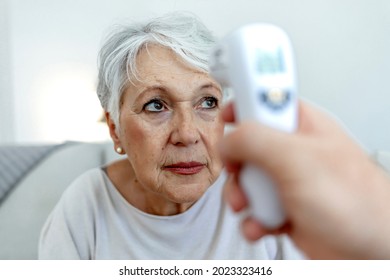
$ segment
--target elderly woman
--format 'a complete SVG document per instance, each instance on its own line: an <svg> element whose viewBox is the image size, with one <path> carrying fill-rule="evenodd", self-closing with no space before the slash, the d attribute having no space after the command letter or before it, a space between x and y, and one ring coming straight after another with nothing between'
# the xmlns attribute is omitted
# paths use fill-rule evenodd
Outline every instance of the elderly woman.
<svg viewBox="0 0 390 280"><path fill-rule="evenodd" d="M100 168L93 169L79 177L66 191L46 223L42 231L39 254L41 259L256 259L294 258L300 255L284 237L266 237L255 243L248 243L240 232L240 217L234 214L224 202L222 192L226 176L222 171L223 165L219 156L218 144L223 135L224 126L220 113L223 97L220 86L208 73L207 61L213 38L209 31L194 17L186 14L170 14L141 25L136 25L116 30L107 40L100 53L98 96L105 111L110 133L117 153L127 155L124 159Z"/></svg>

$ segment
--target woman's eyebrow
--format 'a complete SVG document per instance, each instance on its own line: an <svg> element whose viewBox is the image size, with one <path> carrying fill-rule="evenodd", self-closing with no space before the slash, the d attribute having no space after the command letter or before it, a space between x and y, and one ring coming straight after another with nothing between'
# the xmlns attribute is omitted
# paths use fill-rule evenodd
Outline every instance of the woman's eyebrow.
<svg viewBox="0 0 390 280"><path fill-rule="evenodd" d="M138 96L141 96L146 93L150 91L154 91L167 92L168 90L165 86L158 84L156 85L152 85L146 86L140 89ZM202 84L196 88L195 87L195 91L199 91L204 89L213 88L218 89L216 90L221 91L221 87L217 84L212 82L208 82L204 84Z"/></svg>
<svg viewBox="0 0 390 280"><path fill-rule="evenodd" d="M222 91L221 87L217 84L212 82L207 82L209 83L204 84L200 86L199 86L197 90L200 90L210 88L214 88L218 90L219 92L223 92Z"/></svg>
<svg viewBox="0 0 390 280"><path fill-rule="evenodd" d="M136 104L142 102L143 97L149 92L153 91L157 91L162 93L166 92L166 90L163 86L159 85L152 85L148 86L141 86L137 88L136 92L130 93L132 92L129 92L127 93L134 96L130 99L132 100L131 102L132 104Z"/></svg>
<svg viewBox="0 0 390 280"><path fill-rule="evenodd" d="M137 97L135 98L135 102L136 102L142 98L143 96L149 92L153 91L157 91L161 93L162 94L169 92L168 88L160 84L156 84L154 85L149 85L141 87L139 91L137 93ZM223 93L221 88L217 83L211 82L207 82L205 83L200 85L196 88L195 88L193 92L195 93L205 89L216 89L219 93Z"/></svg>
<svg viewBox="0 0 390 280"><path fill-rule="evenodd" d="M147 86L143 87L137 92L137 96L136 99L137 100L143 96L145 94L151 91L153 91L166 92L167 90L164 86L158 85L150 85L152 86Z"/></svg>

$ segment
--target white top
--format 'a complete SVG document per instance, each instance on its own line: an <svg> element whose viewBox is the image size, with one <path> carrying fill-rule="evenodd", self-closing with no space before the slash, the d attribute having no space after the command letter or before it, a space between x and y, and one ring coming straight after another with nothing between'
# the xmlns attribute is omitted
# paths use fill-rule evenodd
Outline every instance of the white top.
<svg viewBox="0 0 390 280"><path fill-rule="evenodd" d="M254 243L250 243L245 240L240 231L240 217L232 212L224 202L222 195L223 184L226 177L224 173L189 210L183 213L171 216L158 216L145 213L134 207L126 201L114 186L106 174L102 169L97 168L89 171L79 177L65 192L43 227L39 247L39 259L46 259L273 259L277 258L292 259L302 258L301 254L294 247L287 237L266 237Z"/></svg>

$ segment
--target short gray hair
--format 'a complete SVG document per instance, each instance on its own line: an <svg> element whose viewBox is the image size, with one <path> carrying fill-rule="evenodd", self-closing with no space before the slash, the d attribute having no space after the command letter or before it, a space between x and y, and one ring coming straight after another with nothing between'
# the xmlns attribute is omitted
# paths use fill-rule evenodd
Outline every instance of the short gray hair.
<svg viewBox="0 0 390 280"><path fill-rule="evenodd" d="M133 79L139 80L136 62L137 56L141 50L149 44L157 44L170 49L187 63L192 66L204 72L209 72L208 65L209 52L215 41L214 36L196 16L186 12L175 12L158 17L146 22L137 23L127 26L121 26L114 30L108 37L100 50L98 63L99 67L97 93L102 106L105 111L109 113L116 126L119 127L120 103L122 95L128 84Z"/></svg>

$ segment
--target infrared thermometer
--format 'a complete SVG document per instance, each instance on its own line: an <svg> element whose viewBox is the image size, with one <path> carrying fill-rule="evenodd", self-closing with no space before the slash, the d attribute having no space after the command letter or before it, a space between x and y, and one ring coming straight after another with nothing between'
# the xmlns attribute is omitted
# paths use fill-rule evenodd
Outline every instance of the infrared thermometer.
<svg viewBox="0 0 390 280"><path fill-rule="evenodd" d="M295 68L292 46L288 37L284 31L278 27L270 24L251 24L240 28L221 40L212 51L209 63L211 75L225 88L233 89L236 114L236 119L240 122L248 120L256 120L271 127L290 133L295 132L297 125L297 92ZM286 219L285 214L272 180L262 170L247 163L240 174L239 180L249 201L251 214L261 222L263 226L269 229L275 229L283 225ZM268 147L258 147L263 150Z"/></svg>

